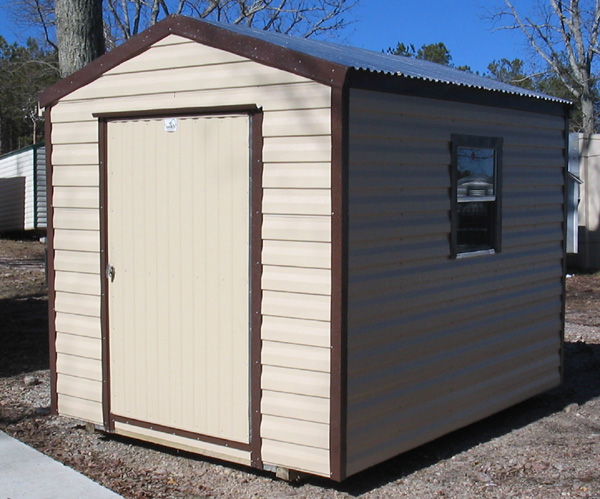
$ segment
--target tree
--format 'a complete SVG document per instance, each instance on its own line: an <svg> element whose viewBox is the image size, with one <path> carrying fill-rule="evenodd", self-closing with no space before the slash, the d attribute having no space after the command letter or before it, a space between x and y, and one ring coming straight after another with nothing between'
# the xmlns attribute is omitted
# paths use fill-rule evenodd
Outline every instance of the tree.
<svg viewBox="0 0 600 499"><path fill-rule="evenodd" d="M389 47L386 52L393 55L397 55L419 59L437 63L451 67L456 67L451 63L452 57L449 50L442 41L437 43L424 44L417 50L413 44L407 45L399 42L395 48ZM469 66L458 66L457 69L470 72L471 70Z"/></svg>
<svg viewBox="0 0 600 499"><path fill-rule="evenodd" d="M102 0L55 0L55 11L56 33L59 65L61 76L66 77L84 66L105 52L105 44L102 14Z"/></svg>
<svg viewBox="0 0 600 499"><path fill-rule="evenodd" d="M417 52L416 58L434 62L445 65L450 66L452 58L449 51L443 42L434 43L425 45L423 45Z"/></svg>
<svg viewBox="0 0 600 499"><path fill-rule="evenodd" d="M504 58L499 61L494 61L488 65L488 71L484 76L493 79L538 92L573 101L575 105L570 122L570 131L579 131L583 130L584 122L582 109L580 103L570 90L564 84L561 79L550 70L536 71L531 68L528 69L524 61L520 59L509 60ZM591 91L595 109L595 116L598 116L598 105L600 101L600 93L596 81L594 80Z"/></svg>
<svg viewBox="0 0 600 499"><path fill-rule="evenodd" d="M105 0L103 8L104 32L107 48L111 49L126 40L171 14L181 14L193 17L209 19L226 23L237 24L304 37L332 35L350 23L346 17L359 0ZM63 2L93 2L99 4L101 0L15 0L11 5L15 19L25 25L38 27L49 43L56 44L54 31L57 20L53 4Z"/></svg>
<svg viewBox="0 0 600 499"><path fill-rule="evenodd" d="M396 47L389 47L386 51L386 53L405 57L416 57L417 52L413 44L407 45L403 43L399 42Z"/></svg>
<svg viewBox="0 0 600 499"><path fill-rule="evenodd" d="M183 14L199 18L206 18L230 24L241 24L252 27L305 37L310 37L328 32L335 32L349 23L343 18L359 0L149 0L107 0L107 11L111 34L117 40L127 39L146 27L155 24L158 20L171 14Z"/></svg>
<svg viewBox="0 0 600 499"><path fill-rule="evenodd" d="M0 36L0 153L5 153L41 140L43 136L43 121L37 114L37 99L39 92L59 79L56 56L55 51L42 49L34 39L29 39L26 45L9 44Z"/></svg>
<svg viewBox="0 0 600 499"><path fill-rule="evenodd" d="M582 119L580 132L593 133L596 128L596 118L594 98L594 90L596 82L593 72L593 65L595 58L600 52L598 44L598 37L600 26L600 1L593 0L544 0L531 16L523 16L509 0L505 0L507 8L496 15L496 19L510 18L510 24L502 27L509 29L517 29L522 32L535 52L543 59L552 73L572 95L580 106Z"/></svg>
<svg viewBox="0 0 600 499"><path fill-rule="evenodd" d="M407 45L403 43L398 43L396 47L387 49L387 53L395 55L399 55L407 57L411 57L422 60L426 60L449 66L451 65L452 58L448 49L442 41L437 43L427 44L423 45L417 50L413 44Z"/></svg>
<svg viewBox="0 0 600 499"><path fill-rule="evenodd" d="M499 81L524 88L532 90L536 87L533 78L527 74L524 61L517 58L511 60L503 58L499 61L493 60L487 67L488 71L489 72L484 75L490 78Z"/></svg>

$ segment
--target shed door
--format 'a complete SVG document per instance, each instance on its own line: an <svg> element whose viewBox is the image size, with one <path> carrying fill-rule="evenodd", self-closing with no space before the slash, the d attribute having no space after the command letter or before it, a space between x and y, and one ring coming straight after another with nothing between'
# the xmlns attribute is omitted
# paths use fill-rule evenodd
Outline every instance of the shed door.
<svg viewBox="0 0 600 499"><path fill-rule="evenodd" d="M249 117L244 115L110 121L107 126L107 260L115 271L108 284L108 300L111 420L174 430L249 444L250 413L249 408L250 331L249 320Z"/></svg>

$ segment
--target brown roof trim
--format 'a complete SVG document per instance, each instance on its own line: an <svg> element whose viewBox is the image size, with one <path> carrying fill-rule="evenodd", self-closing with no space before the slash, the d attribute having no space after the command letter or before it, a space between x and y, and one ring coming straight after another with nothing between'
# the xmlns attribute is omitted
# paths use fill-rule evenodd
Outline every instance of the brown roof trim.
<svg viewBox="0 0 600 499"><path fill-rule="evenodd" d="M348 86L352 88L442 100L527 111L564 117L571 112L572 104L567 102L549 101L529 96L505 93L444 82L438 82L402 76L378 73L350 68L347 74Z"/></svg>
<svg viewBox="0 0 600 499"><path fill-rule="evenodd" d="M333 87L341 87L345 79L347 67L232 31L200 20L178 15L172 15L128 40L116 48L100 57L73 74L43 91L39 97L41 107L51 106L63 97L95 80L109 70L143 52L156 42L172 34L178 35L214 48L222 49L272 67L296 74Z"/></svg>
<svg viewBox="0 0 600 499"><path fill-rule="evenodd" d="M569 114L573 106L568 102L547 101L529 96L504 93L449 83L430 81L402 76L384 74L350 68L347 74L348 87L409 96L459 102L512 109L522 111L527 111L558 116L564 116Z"/></svg>

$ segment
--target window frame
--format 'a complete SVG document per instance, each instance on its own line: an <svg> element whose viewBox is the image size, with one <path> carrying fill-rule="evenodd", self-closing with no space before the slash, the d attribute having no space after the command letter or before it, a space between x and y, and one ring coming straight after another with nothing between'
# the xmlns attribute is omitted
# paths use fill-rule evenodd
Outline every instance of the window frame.
<svg viewBox="0 0 600 499"><path fill-rule="evenodd" d="M502 183L503 161L502 155L503 149L503 137L480 136L461 134L451 134L451 220L450 251L452 259L457 259L474 256L501 253L502 229ZM458 244L458 216L459 212L458 191L458 148L470 148L493 149L495 153L494 172L494 187L495 201L486 201L493 204L494 212L492 216L492 243L490 248L467 251L459 251ZM459 204L471 202L476 201L465 201Z"/></svg>

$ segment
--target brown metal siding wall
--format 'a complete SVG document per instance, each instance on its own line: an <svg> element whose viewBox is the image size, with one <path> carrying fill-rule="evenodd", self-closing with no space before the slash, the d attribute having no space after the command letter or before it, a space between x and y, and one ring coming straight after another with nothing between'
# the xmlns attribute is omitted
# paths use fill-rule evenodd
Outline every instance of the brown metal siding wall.
<svg viewBox="0 0 600 499"><path fill-rule="evenodd" d="M562 118L434 100L404 97L359 90L350 91L348 339L348 385L347 436L348 476L361 470L559 384L560 377L563 212L564 122ZM450 137L452 133L504 137L502 253L456 260L450 260Z"/></svg>

